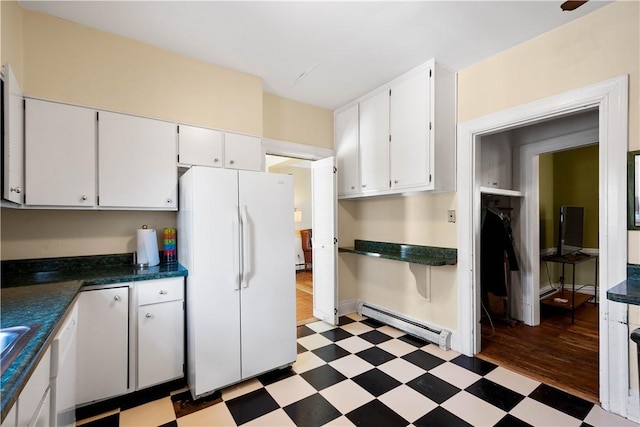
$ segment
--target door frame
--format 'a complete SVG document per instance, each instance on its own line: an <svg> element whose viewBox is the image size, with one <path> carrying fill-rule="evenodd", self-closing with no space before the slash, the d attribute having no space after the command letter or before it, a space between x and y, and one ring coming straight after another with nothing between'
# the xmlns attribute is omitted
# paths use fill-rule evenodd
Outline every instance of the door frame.
<svg viewBox="0 0 640 427"><path fill-rule="evenodd" d="M467 121L458 125L457 151L458 213L458 337L458 350L470 357L480 351L480 309L479 280L480 230L480 171L478 167L480 137L486 135L551 119L573 113L597 108L599 112L599 226L600 257L599 280L599 313L600 401L603 408L626 417L629 373L628 344L627 305L610 301L606 297L606 291L626 278L627 247L626 204L626 160L628 149L628 75L619 77ZM529 292L524 295L530 301L538 296L531 292L532 283L523 283L523 290L529 285ZM526 263L539 262L537 255L531 254ZM527 211L525 222L531 217ZM526 188L522 188L526 197Z"/></svg>
<svg viewBox="0 0 640 427"><path fill-rule="evenodd" d="M315 161L324 159L334 156L334 150L330 149L293 142L267 138L262 138L263 155L263 159L267 154L272 155L297 158L304 160ZM318 287L328 282L324 280L316 280L316 275L329 270L316 264L316 259L313 259L314 269L313 267L314 281L314 299L316 292L321 292L328 295L328 292L324 292ZM337 274L337 246L333 244L334 250L334 268L336 269L334 273L333 288L331 294L335 295L337 300L338 291ZM333 208L334 216L333 221L336 225L337 215L336 210L337 206ZM335 305L331 311L335 312L339 306L336 300ZM316 311L316 305L314 300L314 311ZM323 319L328 322L330 319ZM336 232L337 234L337 227L335 227Z"/></svg>

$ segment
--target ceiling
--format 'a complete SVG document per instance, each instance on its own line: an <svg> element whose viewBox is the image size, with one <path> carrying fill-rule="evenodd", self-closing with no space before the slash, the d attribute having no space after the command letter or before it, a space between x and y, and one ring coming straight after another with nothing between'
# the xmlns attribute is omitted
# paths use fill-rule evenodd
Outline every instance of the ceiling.
<svg viewBox="0 0 640 427"><path fill-rule="evenodd" d="M261 77L264 91L309 104L333 110L370 91L433 57L457 71L589 13L611 2L592 0L574 11L561 11L561 1L323 1L90 1L20 0L23 7L55 16L146 43L208 62Z"/></svg>

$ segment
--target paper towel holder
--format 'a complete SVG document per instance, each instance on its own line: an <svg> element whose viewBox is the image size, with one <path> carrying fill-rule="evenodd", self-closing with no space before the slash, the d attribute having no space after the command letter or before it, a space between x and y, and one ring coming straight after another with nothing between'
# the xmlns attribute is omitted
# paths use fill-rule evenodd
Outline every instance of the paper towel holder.
<svg viewBox="0 0 640 427"><path fill-rule="evenodd" d="M150 268L151 265L149 261L145 262L138 262L138 256L139 244L136 249L138 249L137 250L133 252L133 261L134 267L141 270ZM146 225L142 225L141 229L146 231L149 227L145 224ZM148 258L148 255L146 255L142 258ZM154 233L155 235L155 230L152 230ZM157 253L157 249L155 249L156 254ZM154 246L155 244L155 239L154 241ZM156 264L158 263L154 264L152 265L158 265Z"/></svg>

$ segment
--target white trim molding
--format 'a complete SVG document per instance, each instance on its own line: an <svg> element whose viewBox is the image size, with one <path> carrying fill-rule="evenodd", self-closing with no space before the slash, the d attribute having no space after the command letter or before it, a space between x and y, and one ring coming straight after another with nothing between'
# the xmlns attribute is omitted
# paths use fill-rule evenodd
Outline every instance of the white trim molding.
<svg viewBox="0 0 640 427"><path fill-rule="evenodd" d="M600 363L600 401L603 409L627 417L629 371L628 344L627 305L607 300L605 291L626 278L627 243L626 210L626 160L628 149L628 75L619 77L458 124L457 151L458 269L458 331L457 350L469 356L480 352L480 304L479 285L480 217L481 198L480 194L479 141L483 135L521 127L583 111L598 109L599 177L599 236L600 256L599 273L600 329L599 333ZM531 227L524 234L530 245L539 223L533 220L538 207L533 199L527 202L521 227ZM523 279L523 299L538 300L539 275L534 294ZM529 174L536 176L537 154L529 153L534 157L519 169L529 169ZM524 200L532 196L530 187L535 183L519 182ZM535 263L532 255L522 261L526 267L539 263L536 240L535 245ZM534 310L529 310L529 320L534 321Z"/></svg>

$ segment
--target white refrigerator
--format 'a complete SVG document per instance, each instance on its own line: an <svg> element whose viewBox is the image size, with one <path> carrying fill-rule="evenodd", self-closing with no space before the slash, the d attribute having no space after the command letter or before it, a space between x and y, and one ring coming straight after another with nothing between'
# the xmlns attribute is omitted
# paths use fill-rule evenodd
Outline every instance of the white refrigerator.
<svg viewBox="0 0 640 427"><path fill-rule="evenodd" d="M271 370L293 364L297 357L296 335L295 270L291 260L294 256L293 176L285 175L194 166L180 178L177 240L179 260L188 270L186 289L187 295L187 381L194 399L204 396L214 391Z"/></svg>

